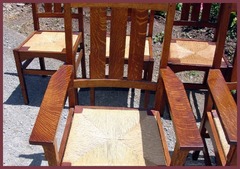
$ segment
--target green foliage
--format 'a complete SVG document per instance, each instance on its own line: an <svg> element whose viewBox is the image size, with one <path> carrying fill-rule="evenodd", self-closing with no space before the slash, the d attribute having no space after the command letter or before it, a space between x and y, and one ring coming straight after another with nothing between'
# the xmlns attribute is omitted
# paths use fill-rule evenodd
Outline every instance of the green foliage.
<svg viewBox="0 0 240 169"><path fill-rule="evenodd" d="M160 11L155 11L155 15L164 17L165 19L166 15L166 12ZM176 6L176 10L181 11L182 7L182 3L177 3Z"/></svg>
<svg viewBox="0 0 240 169"><path fill-rule="evenodd" d="M229 24L228 28L229 30L227 37L228 36L227 38L231 38L232 39L236 37L237 35L237 16L236 12L232 12L230 16ZM217 22L218 15L220 10L220 4L218 3L213 3L211 7L210 14L210 22L214 22L213 23Z"/></svg>
<svg viewBox="0 0 240 169"><path fill-rule="evenodd" d="M176 10L181 11L182 9L182 3L177 3L176 6Z"/></svg>
<svg viewBox="0 0 240 169"><path fill-rule="evenodd" d="M220 4L218 3L212 3L211 9L210 12L210 21L214 23L218 21L217 20L220 8Z"/></svg>
<svg viewBox="0 0 240 169"><path fill-rule="evenodd" d="M166 12L160 11L155 11L155 15L164 17L165 19L166 15Z"/></svg>
<svg viewBox="0 0 240 169"><path fill-rule="evenodd" d="M161 32L156 34L153 38L153 42L156 43L160 42L161 44L163 41L164 35L164 31Z"/></svg>
<svg viewBox="0 0 240 169"><path fill-rule="evenodd" d="M229 32L228 36L233 39L234 38L237 36L237 16L236 12L232 12L230 16L229 27Z"/></svg>
<svg viewBox="0 0 240 169"><path fill-rule="evenodd" d="M194 77L198 75L197 71L191 70L193 71L189 71L188 74L190 76Z"/></svg>

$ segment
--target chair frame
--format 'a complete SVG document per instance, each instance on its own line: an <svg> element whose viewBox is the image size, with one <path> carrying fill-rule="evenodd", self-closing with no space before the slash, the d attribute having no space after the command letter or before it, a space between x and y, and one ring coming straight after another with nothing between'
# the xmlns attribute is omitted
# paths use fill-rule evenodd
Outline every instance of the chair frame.
<svg viewBox="0 0 240 169"><path fill-rule="evenodd" d="M210 66L206 65L192 64L181 64L168 61L168 65L175 73L183 71L195 70L204 71L205 73L203 80L203 82L199 84L193 83L184 83L184 86L188 89L207 89L207 85L206 83L208 75L208 72L210 68L219 69L221 69L226 79L229 74L229 72L232 67L232 66L227 59L224 54L224 46L227 33L230 13L232 8L230 3L222 3L221 5L217 23L212 23L208 22L209 16L210 16L210 12L211 4L209 3L203 3L203 7L202 16L200 20L199 19L200 8L201 4L199 3L183 3L181 18L180 20L175 20L174 23L175 26L185 26L206 27L215 28L215 32L213 40L214 43L216 43L216 47L212 65ZM191 4L193 7L194 13L189 14ZM223 59L226 65L224 66L221 65L222 59ZM202 42L201 40L188 40L191 41L197 41ZM176 38L179 39L184 40L186 39ZM189 19L189 15L191 18L192 19Z"/></svg>
<svg viewBox="0 0 240 169"><path fill-rule="evenodd" d="M205 108L200 127L200 132L203 139L204 147L204 152L203 150L206 165L211 165L211 161L209 155L207 145L205 139L210 137L212 141L216 158L217 165L225 166L228 165L237 165L237 106L235 101L230 92L230 89L236 88L237 83L232 83L228 86L220 70L216 69L211 69L209 73L208 81L209 91L209 95L207 96ZM214 117L219 119L221 123L226 139L230 147L227 156L225 156L221 141L221 137L218 133L216 125L214 121ZM193 158L197 159L199 151L194 153ZM216 110L212 108L214 104L215 108L216 106ZM221 89L221 93L219 93L219 89Z"/></svg>
<svg viewBox="0 0 240 169"><path fill-rule="evenodd" d="M130 55L130 69L131 75L126 79L105 79L105 69L100 67L103 71L99 73L98 68L90 65L90 71L94 72L90 75L90 79L84 79L75 78L74 73L73 75L74 69L71 65L63 65L51 78L46 92L43 99L36 122L29 140L30 144L38 145L42 145L44 150L45 156L49 163L49 165L71 165L68 163L62 163L67 140L74 114L83 106L76 106L78 102L77 98L77 88L113 87L128 88L139 88L143 90L156 91L155 104L154 108L152 111L156 116L159 129L159 133L163 140L163 144L166 163L167 166L174 165L184 165L188 154L190 150L202 150L203 145L198 128L187 97L186 92L182 83L168 67L160 68L160 75L157 83L154 82L144 81L138 72L133 69L137 63L131 61L132 57L139 55ZM104 11L103 7L112 7L125 12L119 12L117 16L119 17L126 16L126 9L130 7L136 8L136 16L142 15L144 12L141 8L162 9L168 11L166 24L170 27L165 29L165 33L171 35L172 29L173 18L175 11L175 4L163 4L119 3L72 3L70 4L65 4L65 27L70 28L72 24L70 17L72 7L93 7L91 24L94 24L98 28L99 32L95 32L93 40L97 39L101 41L99 37L104 29L97 24L102 23L102 15ZM176 135L176 142L174 151L172 157L170 156L165 138L163 129L160 118L166 103L169 103L170 111ZM69 112L59 151L58 150L56 140L56 134L62 109L64 105L67 93L69 97ZM71 47L71 29L66 29L67 56L69 60L73 60L72 48ZM170 44L170 36L165 36L164 43L165 44L163 52L167 52ZM94 52L94 56L100 56L95 53L100 52L102 57L105 57L104 47ZM98 66L99 62L90 57L90 62L94 61ZM95 45L101 45L98 43L90 45L95 49ZM143 45L145 41L145 36L140 43ZM142 67L139 67L137 71L142 72ZM116 38L119 40L126 36L121 36ZM102 39L105 39L105 34L102 34ZM104 61L101 65L106 66ZM118 48L116 45L111 48ZM138 62L140 58L136 58ZM120 50L112 50L116 51ZM94 107L98 108L102 107Z"/></svg>
<svg viewBox="0 0 240 169"><path fill-rule="evenodd" d="M45 3L44 10L45 8L45 12L39 12L38 5L40 4L32 3L32 9L34 29L33 33L28 36L18 47L13 50L16 66L19 78L21 90L23 95L24 103L28 105L29 101L27 90L24 74L39 75L44 75L42 76L51 75L57 70L46 70L45 65L44 58L51 58L62 61L66 63L70 63L69 62L66 57L66 51L57 52L49 51L39 51L35 50L35 51L28 50L28 48L24 47L24 44L30 40L34 35L43 33L44 32L65 32L63 31L56 31L44 30L40 28L39 18L64 18L64 15L62 11L61 3ZM82 31L82 16L81 14L82 12L80 8L78 10L79 14L72 14L72 18L78 19L79 31L72 33L78 36L75 47L73 45L73 51L75 55L79 49L83 51L79 53L79 56L75 64L75 59L74 61L76 71L78 67L81 60L83 77L85 77L86 72L85 71L85 58L83 44L84 44L82 37L83 36ZM36 69L27 68L33 60L35 58L39 58L40 70ZM79 48L79 44L81 47Z"/></svg>

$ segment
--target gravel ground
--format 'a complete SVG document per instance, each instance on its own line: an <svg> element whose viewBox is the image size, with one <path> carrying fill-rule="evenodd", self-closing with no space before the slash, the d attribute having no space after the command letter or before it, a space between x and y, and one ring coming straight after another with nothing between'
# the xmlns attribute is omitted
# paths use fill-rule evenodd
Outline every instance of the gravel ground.
<svg viewBox="0 0 240 169"><path fill-rule="evenodd" d="M29 137L33 126L45 91L50 77L32 76L26 76L26 80L28 89L30 104L28 105L24 105L13 55L12 50L20 44L25 39L26 35L13 29L4 23L3 30L3 87L4 85L3 94L3 166L46 166L47 164L46 160L44 159L43 150L40 146L31 146L28 142ZM136 107L142 107L142 100L139 99L140 91L133 92L124 90L100 90L102 89L96 91L96 100L98 100L97 105L127 106ZM199 124L203 108L205 93L204 91L187 91L198 126ZM166 115L162 118L168 141L169 150L172 154L175 142L174 132L172 127L172 123L167 113L164 114ZM80 104L85 105L89 104L89 98L88 91L84 90L80 90ZM204 165L202 152L198 161L191 161L191 152L185 165ZM66 113L67 105L65 105L65 109L63 111L63 115L61 120L60 131L58 134L58 143L59 143L66 118ZM59 62L52 62L51 60L47 60L47 67L58 68L61 63ZM34 61L32 66L38 67L38 62ZM151 99L153 99L155 95L151 94ZM210 151L210 155L212 155L212 148Z"/></svg>

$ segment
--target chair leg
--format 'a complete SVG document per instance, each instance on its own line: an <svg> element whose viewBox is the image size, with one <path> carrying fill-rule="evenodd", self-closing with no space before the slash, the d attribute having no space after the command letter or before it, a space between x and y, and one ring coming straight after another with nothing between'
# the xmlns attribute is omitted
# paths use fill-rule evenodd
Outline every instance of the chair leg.
<svg viewBox="0 0 240 169"><path fill-rule="evenodd" d="M90 105L93 106L95 105L95 89L94 88L90 88Z"/></svg>
<svg viewBox="0 0 240 169"><path fill-rule="evenodd" d="M149 62L144 63L144 79L150 81L152 80L153 66L153 62L151 61L147 61ZM149 103L150 97L150 91L145 91L144 98L144 108L147 109Z"/></svg>
<svg viewBox="0 0 240 169"><path fill-rule="evenodd" d="M171 160L171 164L169 165L174 166L183 166L185 164L189 151L187 150L181 150L181 149L177 142L176 143L173 154Z"/></svg>
<svg viewBox="0 0 240 169"><path fill-rule="evenodd" d="M24 101L24 102L26 105L30 103L29 102L27 91L25 80L22 67L22 62L21 64L20 58L17 51L13 50L15 51L13 51L16 65L18 75L20 83L20 85Z"/></svg>
<svg viewBox="0 0 240 169"><path fill-rule="evenodd" d="M45 63L44 58L39 58L40 69L42 70L46 70L45 65ZM46 75L42 75L42 77L48 77Z"/></svg>
<svg viewBox="0 0 240 169"><path fill-rule="evenodd" d="M41 70L46 70L45 67L45 65L44 58L39 58L39 61Z"/></svg>
<svg viewBox="0 0 240 169"><path fill-rule="evenodd" d="M82 78L86 78L86 69L85 56L83 52L83 54L81 62L82 76ZM84 50L82 51L84 52Z"/></svg>

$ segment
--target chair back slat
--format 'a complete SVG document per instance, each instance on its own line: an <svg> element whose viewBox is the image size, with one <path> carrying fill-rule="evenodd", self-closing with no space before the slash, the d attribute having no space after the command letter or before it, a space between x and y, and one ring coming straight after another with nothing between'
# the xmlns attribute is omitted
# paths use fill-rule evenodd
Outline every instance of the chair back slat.
<svg viewBox="0 0 240 169"><path fill-rule="evenodd" d="M107 21L106 8L91 8L90 11L90 35L91 33L90 40L90 78L94 78L98 79L101 78L105 78L105 74L106 56L105 58L106 52L106 27Z"/></svg>
<svg viewBox="0 0 240 169"><path fill-rule="evenodd" d="M133 9L132 12L132 16L130 40L129 60L128 61L128 79L131 80L140 80L142 79L142 75L144 56L145 40L146 36L148 19L148 10Z"/></svg>
<svg viewBox="0 0 240 169"><path fill-rule="evenodd" d="M181 20L188 20L189 16L190 8L190 3L183 3L181 13Z"/></svg>
<svg viewBox="0 0 240 169"><path fill-rule="evenodd" d="M57 13L61 13L62 11L61 3L54 3L54 12Z"/></svg>
<svg viewBox="0 0 240 169"><path fill-rule="evenodd" d="M51 14L52 10L52 3L44 3L44 6L45 12L50 12Z"/></svg>
<svg viewBox="0 0 240 169"><path fill-rule="evenodd" d="M199 19L200 14L200 10L201 4L199 3L193 3L192 5L191 20L192 21L198 21Z"/></svg>
<svg viewBox="0 0 240 169"><path fill-rule="evenodd" d="M208 22L209 20L211 7L211 3L203 3L202 15L201 20L203 22Z"/></svg>
<svg viewBox="0 0 240 169"><path fill-rule="evenodd" d="M111 22L110 41L110 47L109 66L109 78L116 79L121 79L123 78L124 66L125 45L126 39L126 34L127 22L128 12L127 8L121 8L123 9L117 8L112 8L111 15Z"/></svg>

